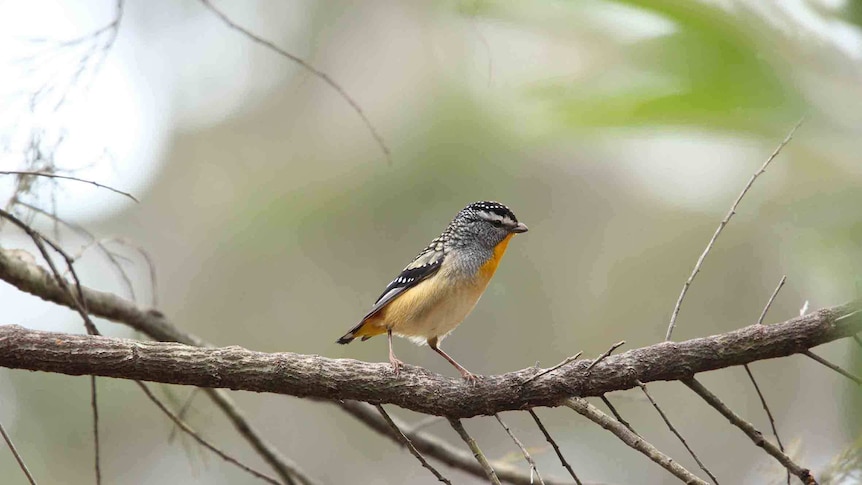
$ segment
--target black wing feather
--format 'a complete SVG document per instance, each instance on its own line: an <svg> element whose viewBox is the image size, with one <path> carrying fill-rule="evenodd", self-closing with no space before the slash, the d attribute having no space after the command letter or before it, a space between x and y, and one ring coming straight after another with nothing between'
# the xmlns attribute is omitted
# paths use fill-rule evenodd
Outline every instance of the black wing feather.
<svg viewBox="0 0 862 485"><path fill-rule="evenodd" d="M441 267L445 255L442 242L437 238L411 262L396 278L391 281L377 300L370 311L363 317L363 321L372 316L390 302L407 290L435 274Z"/></svg>

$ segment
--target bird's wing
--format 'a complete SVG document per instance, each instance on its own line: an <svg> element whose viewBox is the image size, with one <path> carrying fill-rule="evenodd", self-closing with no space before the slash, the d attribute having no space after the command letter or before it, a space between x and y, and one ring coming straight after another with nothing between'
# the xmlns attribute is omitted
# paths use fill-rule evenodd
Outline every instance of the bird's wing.
<svg viewBox="0 0 862 485"><path fill-rule="evenodd" d="M443 241L437 238L407 265L397 277L392 280L363 319L364 321L373 315L405 291L435 274L440 268L444 260Z"/></svg>

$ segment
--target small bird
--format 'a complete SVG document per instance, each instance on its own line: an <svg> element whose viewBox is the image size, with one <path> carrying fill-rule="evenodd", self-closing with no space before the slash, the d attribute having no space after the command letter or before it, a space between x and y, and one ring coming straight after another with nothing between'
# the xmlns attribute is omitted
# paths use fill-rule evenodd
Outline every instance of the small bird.
<svg viewBox="0 0 862 485"><path fill-rule="evenodd" d="M364 341L376 335L388 334L389 359L397 376L403 363L395 357L392 346L392 334L405 337L420 345L427 344L456 368L466 381L474 381L477 377L468 371L440 348L440 342L459 325L471 311L485 290L507 248L508 243L514 234L527 232L527 226L519 221L509 208L497 202L481 201L470 204L459 212L441 235L436 238L408 264L396 278L388 285L369 311L356 326L338 340L338 344L346 344L359 337Z"/></svg>

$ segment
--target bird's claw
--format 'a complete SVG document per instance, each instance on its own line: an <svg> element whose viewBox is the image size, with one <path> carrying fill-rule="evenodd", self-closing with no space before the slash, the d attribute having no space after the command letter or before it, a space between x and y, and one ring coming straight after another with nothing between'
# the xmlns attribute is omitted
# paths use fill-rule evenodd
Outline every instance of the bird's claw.
<svg viewBox="0 0 862 485"><path fill-rule="evenodd" d="M394 374L397 378L400 374L400 370L404 365L404 363L393 356L391 357L390 358L390 364L392 365Z"/></svg>
<svg viewBox="0 0 862 485"><path fill-rule="evenodd" d="M467 384L473 385L477 383L481 376L472 373L468 371L465 370L461 372L462 377Z"/></svg>

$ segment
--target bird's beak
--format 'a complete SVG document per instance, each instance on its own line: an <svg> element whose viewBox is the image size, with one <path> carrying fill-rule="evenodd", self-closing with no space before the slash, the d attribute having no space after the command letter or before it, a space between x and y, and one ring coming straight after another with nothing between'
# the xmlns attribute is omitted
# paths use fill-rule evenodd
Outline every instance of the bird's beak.
<svg viewBox="0 0 862 485"><path fill-rule="evenodd" d="M511 232L516 233L524 233L528 231L528 227L523 223L518 223L515 227L511 229Z"/></svg>

